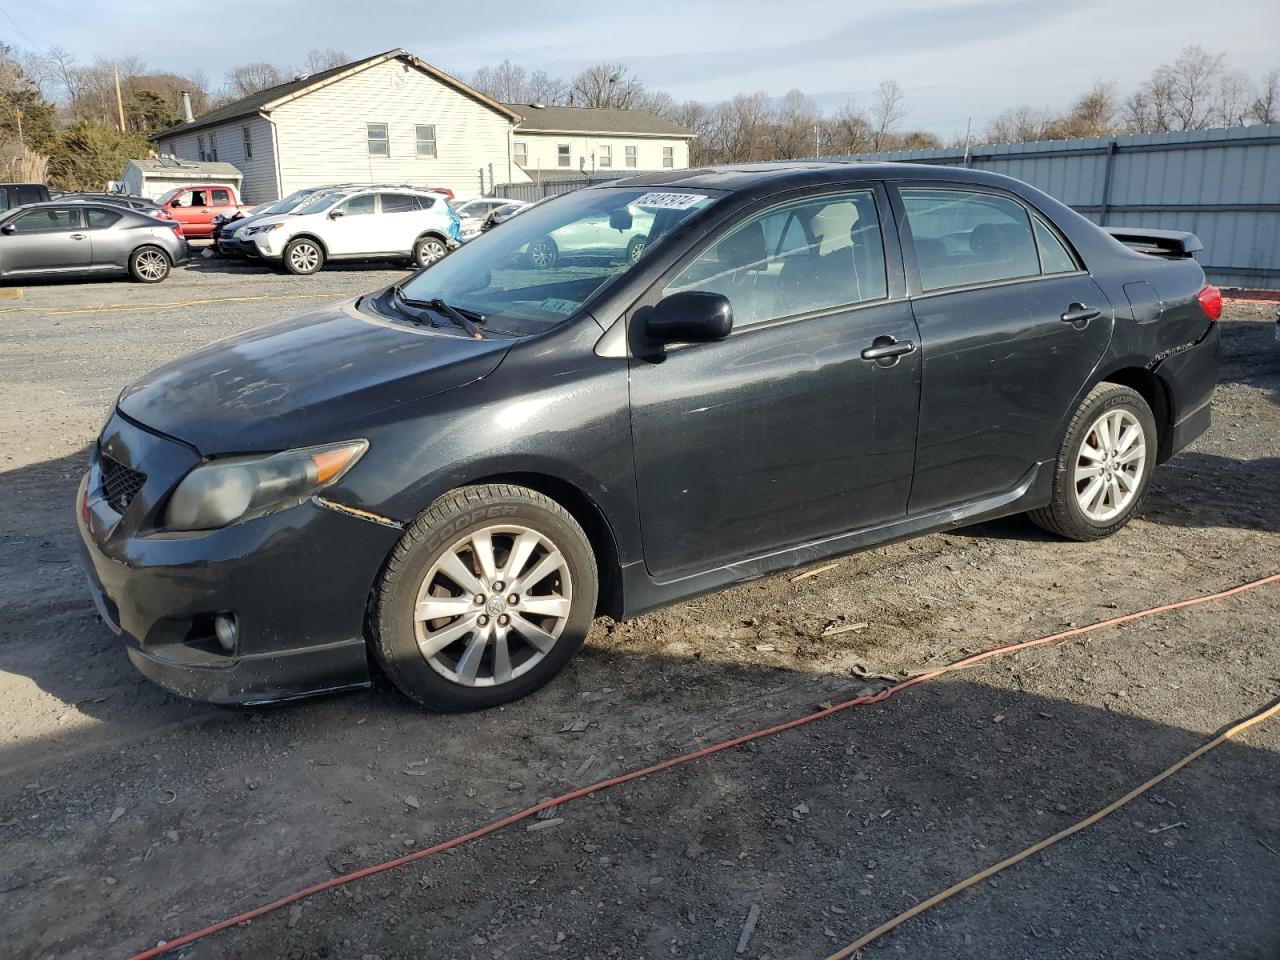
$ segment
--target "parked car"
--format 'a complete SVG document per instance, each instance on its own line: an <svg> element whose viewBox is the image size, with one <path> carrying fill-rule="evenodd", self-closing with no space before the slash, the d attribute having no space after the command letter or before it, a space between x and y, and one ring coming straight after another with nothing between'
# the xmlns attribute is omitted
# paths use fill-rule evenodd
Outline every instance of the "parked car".
<svg viewBox="0 0 1280 960"><path fill-rule="evenodd" d="M73 192L61 194L58 199L67 202L105 203L130 209L158 219L172 221L178 234L182 235L181 224L177 222L167 208L148 198L112 193Z"/></svg>
<svg viewBox="0 0 1280 960"><path fill-rule="evenodd" d="M26 184L10 183L0 185L0 213L21 205L48 201L50 197L50 190L43 184Z"/></svg>
<svg viewBox="0 0 1280 960"><path fill-rule="evenodd" d="M0 217L0 276L7 280L28 277L126 272L142 283L156 283L166 279L172 266L187 260L187 246L174 221L164 221L114 204L77 201L60 200L28 205Z"/></svg>
<svg viewBox="0 0 1280 960"><path fill-rule="evenodd" d="M222 232L214 232L218 251L227 257L247 257L250 252L245 246L252 247L252 242L244 239L244 230L265 216L292 214L309 199L319 194L356 186L351 184L345 184L340 187L335 185L319 186L300 189L273 203L267 205L262 211L229 223Z"/></svg>
<svg viewBox="0 0 1280 960"><path fill-rule="evenodd" d="M583 218L560 227L528 244L526 255L529 265L541 269L549 269L562 260L605 257L636 262L644 251L652 227L653 211L641 209L630 210L624 219L627 225L622 227L611 211L602 211L594 217Z"/></svg>
<svg viewBox="0 0 1280 960"><path fill-rule="evenodd" d="M227 216L250 208L241 203L236 189L228 185L192 185L173 188L161 196L158 201L174 219L182 223L184 236L190 239L204 239L212 236L214 218L220 215Z"/></svg>
<svg viewBox="0 0 1280 960"><path fill-rule="evenodd" d="M441 259L460 243L459 219L440 194L418 190L362 187L335 190L314 195L288 215L268 215L237 233L248 256L267 261L295 274L314 274L329 260L410 258L417 265L427 265Z"/></svg>
<svg viewBox="0 0 1280 960"><path fill-rule="evenodd" d="M542 200L531 204L514 201L513 202L500 207L490 213L482 223L482 232L487 231L509 220L513 217L537 205Z"/></svg>
<svg viewBox="0 0 1280 960"><path fill-rule="evenodd" d="M514 201L503 198L488 198L480 197L465 201L449 203L461 218L460 233L464 242L480 234L486 218L497 209L515 204L522 206L527 205L520 201Z"/></svg>
<svg viewBox="0 0 1280 960"><path fill-rule="evenodd" d="M264 214L277 202L265 202L248 208L242 208L230 213L217 214L212 221L211 238L216 244L223 232L230 224L239 222L247 218Z"/></svg>
<svg viewBox="0 0 1280 960"><path fill-rule="evenodd" d="M412 699L438 709L489 708L546 684L578 651L597 612L620 619L746 579L883 543L1020 512L1064 538L1086 541L1112 535L1141 507L1153 470L1206 430L1219 362L1221 297L1193 258L1194 236L1171 235L1157 257L1134 251L1047 194L1005 176L960 167L802 162L679 171L594 186L542 203L388 289L228 339L161 368L124 390L94 449L78 495L78 520L99 608L143 673L182 695L225 702L265 702L369 683L370 658ZM629 238L644 229L645 255L517 269L539 239L605 229Z"/></svg>

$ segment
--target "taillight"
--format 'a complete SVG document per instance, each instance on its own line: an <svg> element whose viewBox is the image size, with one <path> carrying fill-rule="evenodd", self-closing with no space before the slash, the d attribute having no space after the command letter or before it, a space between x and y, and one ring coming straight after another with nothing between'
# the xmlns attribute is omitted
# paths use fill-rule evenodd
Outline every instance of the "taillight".
<svg viewBox="0 0 1280 960"><path fill-rule="evenodd" d="M1209 320L1216 321L1221 317L1222 309L1222 298L1221 291L1215 286L1209 283L1200 292L1197 298L1200 305Z"/></svg>

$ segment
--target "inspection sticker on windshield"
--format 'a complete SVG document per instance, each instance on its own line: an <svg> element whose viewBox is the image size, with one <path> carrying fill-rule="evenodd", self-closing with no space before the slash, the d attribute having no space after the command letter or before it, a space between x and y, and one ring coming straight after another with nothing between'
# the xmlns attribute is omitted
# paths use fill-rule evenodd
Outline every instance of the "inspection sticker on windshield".
<svg viewBox="0 0 1280 960"><path fill-rule="evenodd" d="M630 205L645 208L682 210L691 208L701 201L707 199L706 195L701 195L686 193L660 192L649 192L630 202Z"/></svg>
<svg viewBox="0 0 1280 960"><path fill-rule="evenodd" d="M546 298L539 305L540 309L565 314L571 314L576 310L579 304L575 301L557 298Z"/></svg>

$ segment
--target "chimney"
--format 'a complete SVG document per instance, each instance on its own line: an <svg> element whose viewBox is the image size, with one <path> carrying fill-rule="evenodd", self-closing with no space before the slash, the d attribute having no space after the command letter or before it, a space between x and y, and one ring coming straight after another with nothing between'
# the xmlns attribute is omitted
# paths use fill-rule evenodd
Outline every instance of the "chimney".
<svg viewBox="0 0 1280 960"><path fill-rule="evenodd" d="M185 90L181 92L181 98L182 118L184 122L190 122L194 119L192 111L191 100L189 92Z"/></svg>

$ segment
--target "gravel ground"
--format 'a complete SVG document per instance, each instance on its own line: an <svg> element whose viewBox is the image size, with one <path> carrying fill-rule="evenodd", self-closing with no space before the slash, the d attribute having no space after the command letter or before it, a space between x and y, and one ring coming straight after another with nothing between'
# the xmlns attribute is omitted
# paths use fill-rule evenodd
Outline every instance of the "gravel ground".
<svg viewBox="0 0 1280 960"><path fill-rule="evenodd" d="M392 281L403 271L347 268L298 279L202 261L155 288L119 282L25 287L22 299L0 300L0 493L6 506L0 532L0 941L14 958L116 958L322 879L441 840L566 789L799 714L863 688L862 673L897 673L1280 571L1280 358L1265 304L1232 306L1223 321L1226 355L1212 431L1157 473L1142 516L1103 544L1063 544L1016 518L865 552L800 582L774 576L621 624L599 620L579 661L534 698L485 714L433 717L383 688L262 711L221 710L171 697L133 673L116 639L96 620L78 565L71 503L86 451L120 387L155 365L222 336ZM1100 808L1280 693L1280 586L1017 654L791 732L564 806L537 831L521 824L480 842L311 899L182 951L184 957L302 958L732 957L751 907L759 912L743 958L822 958L913 903ZM864 957L1272 958L1280 954L1280 720L1222 747L1097 826L911 922L865 950ZM580 733L560 732L573 719L590 721Z"/></svg>

